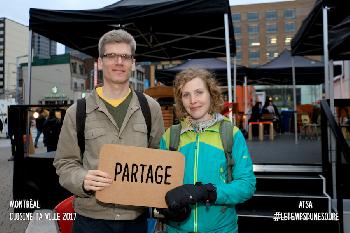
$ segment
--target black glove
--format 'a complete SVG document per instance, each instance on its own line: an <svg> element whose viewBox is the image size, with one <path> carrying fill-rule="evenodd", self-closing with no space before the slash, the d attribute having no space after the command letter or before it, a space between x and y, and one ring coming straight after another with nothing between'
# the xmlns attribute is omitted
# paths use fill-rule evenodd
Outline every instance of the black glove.
<svg viewBox="0 0 350 233"><path fill-rule="evenodd" d="M197 203L204 203L208 204L211 203L215 203L217 196L216 189L211 183L203 185L200 183L196 183L196 185L190 184L186 184L175 188L167 192L165 197L167 205L168 205L169 209L180 209L188 205L191 205Z"/></svg>
<svg viewBox="0 0 350 233"><path fill-rule="evenodd" d="M163 215L164 215L165 219L170 221L181 222L185 220L190 216L191 210L190 206L188 205L178 209L172 209L168 208L164 209L158 209L159 213Z"/></svg>

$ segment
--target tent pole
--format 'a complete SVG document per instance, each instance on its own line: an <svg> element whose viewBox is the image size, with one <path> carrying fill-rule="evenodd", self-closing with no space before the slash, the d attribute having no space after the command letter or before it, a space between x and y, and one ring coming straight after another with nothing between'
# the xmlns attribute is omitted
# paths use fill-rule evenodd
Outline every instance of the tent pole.
<svg viewBox="0 0 350 233"><path fill-rule="evenodd" d="M26 99L28 101L27 104L31 105L31 88L32 70L32 30L29 30L28 47L28 65L27 82L27 95L28 95Z"/></svg>
<svg viewBox="0 0 350 233"><path fill-rule="evenodd" d="M333 75L331 76L329 72L330 64L329 60L328 41L328 9L330 9L326 6L323 6L323 45L324 55L325 77L325 83L327 80L328 84L328 89L326 89L326 98L329 99L330 108L333 115L335 115L334 112L334 100L333 79ZM330 129L328 125L327 129L327 133L329 140L328 149L329 147L329 157L331 162L332 170L333 195L333 199L337 199L337 187L336 189L337 182L337 178L336 163L335 144L335 138L334 134L332 134ZM335 206L338 211L338 207L336 203Z"/></svg>
<svg viewBox="0 0 350 233"><path fill-rule="evenodd" d="M226 52L227 70L227 76L228 94L228 100L231 105L232 102L232 91L231 72L231 59L230 48L229 37L228 16L226 12L224 15L225 34L225 40ZM229 118L231 121L232 123L232 107L233 106L229 105Z"/></svg>
<svg viewBox="0 0 350 233"><path fill-rule="evenodd" d="M293 55L291 60L292 64L292 70L293 88L293 100L294 118L294 128L295 140L295 144L298 144L298 136L297 119L297 110L296 89L295 72L294 57Z"/></svg>
<svg viewBox="0 0 350 233"><path fill-rule="evenodd" d="M328 45L328 25L327 12L328 8L327 7L323 7L323 41L324 59L324 68L325 86L325 95L326 99L329 99L330 95L329 94L330 89L329 84L329 64ZM332 111L334 110L332 109L331 109Z"/></svg>
<svg viewBox="0 0 350 233"><path fill-rule="evenodd" d="M330 103L330 107L334 116L336 116L335 108L334 103L334 81L333 83L334 75L334 71L333 60L330 60L329 63L329 87Z"/></svg>

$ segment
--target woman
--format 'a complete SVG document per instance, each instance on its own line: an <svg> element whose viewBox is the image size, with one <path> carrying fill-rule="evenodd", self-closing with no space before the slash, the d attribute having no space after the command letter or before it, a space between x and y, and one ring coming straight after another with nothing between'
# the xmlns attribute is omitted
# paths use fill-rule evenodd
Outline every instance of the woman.
<svg viewBox="0 0 350 233"><path fill-rule="evenodd" d="M219 113L223 105L223 100L218 86L212 74L204 69L189 68L181 72L176 76L175 85L175 92L176 112L181 124L180 139L178 150L185 155L185 166L184 185L178 187L169 191L166 196L166 201L168 205L168 209L161 211L167 219L167 232L238 232L238 226L235 205L251 198L255 190L256 179L253 172L252 163L243 135L237 127L233 127L233 140L232 157L234 164L232 171L233 181L227 183L227 161L221 141L219 129L222 121L230 121ZM170 130L168 129L163 136L159 148L169 150Z"/></svg>

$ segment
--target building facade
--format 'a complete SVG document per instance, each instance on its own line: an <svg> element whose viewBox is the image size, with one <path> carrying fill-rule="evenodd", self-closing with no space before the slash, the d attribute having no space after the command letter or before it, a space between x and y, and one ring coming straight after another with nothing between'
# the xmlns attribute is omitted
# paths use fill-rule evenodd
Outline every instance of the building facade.
<svg viewBox="0 0 350 233"><path fill-rule="evenodd" d="M294 1L288 1L269 3L256 4L232 6L231 9L235 35L237 51L236 59L237 64L249 67L255 67L266 63L275 58L285 49L290 49L291 41L306 16L308 15L314 4L315 0L296 0ZM281 109L293 109L293 101L292 86L276 86L255 86L257 95L272 97L276 105ZM322 85L316 85L314 86L296 86L297 100L297 104L314 103L322 98Z"/></svg>
<svg viewBox="0 0 350 233"><path fill-rule="evenodd" d="M17 73L17 67L16 62L22 62L27 61L28 47L28 27L26 26L6 18L0 18L0 99L15 98L16 94L16 87L18 82Z"/></svg>
<svg viewBox="0 0 350 233"><path fill-rule="evenodd" d="M86 94L86 86L87 74L85 70L84 62L80 59L74 57L69 54L65 54L61 55L52 55L50 59L42 59L34 58L32 65L31 95L31 104L48 104L52 105L59 104L71 104ZM28 85L27 76L27 64L21 64L21 77L23 85ZM28 104L29 93L24 93L25 98L24 102ZM23 86L22 86L22 90L29 90Z"/></svg>
<svg viewBox="0 0 350 233"><path fill-rule="evenodd" d="M57 42L56 42L36 33L33 33L32 39L33 57L43 58L45 59L50 58L51 55L56 55L57 53Z"/></svg>
<svg viewBox="0 0 350 233"><path fill-rule="evenodd" d="M86 58L90 58L92 57L86 54L76 50L68 47L66 45L65 47L65 53L68 53L75 57L77 57L83 60L88 59Z"/></svg>
<svg viewBox="0 0 350 233"><path fill-rule="evenodd" d="M234 28L237 50L237 57L236 55L237 64L252 67L264 64L275 57L286 48L290 48L291 40L300 26L303 20L309 13L315 1L316 0L297 0L281 2L256 4L231 6L232 17Z"/></svg>

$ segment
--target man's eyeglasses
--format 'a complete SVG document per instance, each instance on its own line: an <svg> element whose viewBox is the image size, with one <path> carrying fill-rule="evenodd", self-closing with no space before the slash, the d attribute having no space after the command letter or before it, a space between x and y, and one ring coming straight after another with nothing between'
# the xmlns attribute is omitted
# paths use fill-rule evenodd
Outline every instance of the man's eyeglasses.
<svg viewBox="0 0 350 233"><path fill-rule="evenodd" d="M116 61L120 58L122 62L128 62L132 61L134 57L133 55L125 54L109 53L107 53L102 56L104 58L105 58L110 61Z"/></svg>

